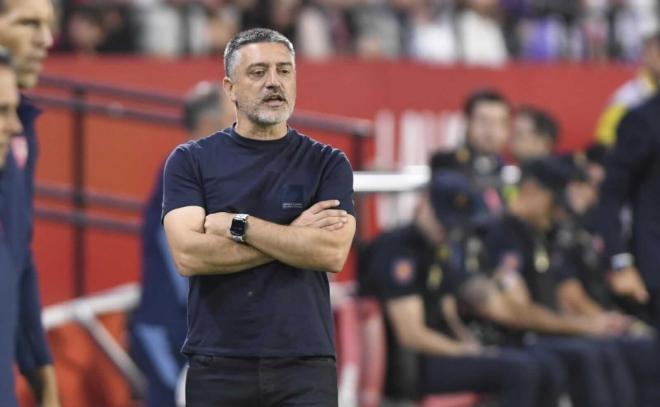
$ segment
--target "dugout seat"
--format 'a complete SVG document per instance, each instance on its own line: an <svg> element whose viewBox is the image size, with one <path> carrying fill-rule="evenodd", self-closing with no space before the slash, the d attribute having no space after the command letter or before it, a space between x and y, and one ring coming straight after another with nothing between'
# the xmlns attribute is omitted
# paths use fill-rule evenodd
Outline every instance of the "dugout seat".
<svg viewBox="0 0 660 407"><path fill-rule="evenodd" d="M369 298L357 298L354 310L357 314L358 327L354 332L359 332L360 338L360 362L358 388L359 407L378 407L382 405L386 363L386 338L383 314L380 304L377 300ZM457 393L442 395L430 396L421 401L418 407L477 407L482 399L475 393Z"/></svg>

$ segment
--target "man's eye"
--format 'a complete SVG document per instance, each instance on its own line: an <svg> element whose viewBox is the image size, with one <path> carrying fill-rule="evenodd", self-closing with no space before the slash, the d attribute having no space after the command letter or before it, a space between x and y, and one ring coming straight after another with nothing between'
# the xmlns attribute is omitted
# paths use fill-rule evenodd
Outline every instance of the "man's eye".
<svg viewBox="0 0 660 407"><path fill-rule="evenodd" d="M20 20L20 25L34 27L39 27L40 23L38 20L22 20L21 22Z"/></svg>

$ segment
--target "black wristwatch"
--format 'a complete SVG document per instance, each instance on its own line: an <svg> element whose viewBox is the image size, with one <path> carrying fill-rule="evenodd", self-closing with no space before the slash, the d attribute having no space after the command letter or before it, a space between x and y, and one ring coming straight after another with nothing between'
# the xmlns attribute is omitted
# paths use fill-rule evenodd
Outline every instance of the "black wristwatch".
<svg viewBox="0 0 660 407"><path fill-rule="evenodd" d="M233 219L230 228L230 233L233 240L237 242L244 243L245 241L245 235L247 227L247 220L249 216L248 214L236 214Z"/></svg>

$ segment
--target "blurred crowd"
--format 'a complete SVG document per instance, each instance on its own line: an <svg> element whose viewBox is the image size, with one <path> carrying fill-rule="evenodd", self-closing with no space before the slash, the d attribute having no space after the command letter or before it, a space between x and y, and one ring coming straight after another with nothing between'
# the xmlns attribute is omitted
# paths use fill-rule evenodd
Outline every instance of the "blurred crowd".
<svg viewBox="0 0 660 407"><path fill-rule="evenodd" d="M554 61L575 61L635 60L640 56L642 40L658 28L658 5L656 0L317 0L57 0L59 14L57 50L85 54L108 53L140 53L171 56L220 54L229 39L240 30L260 26L276 29L293 40L299 56L310 59L321 59L339 56L354 56L371 59L407 58L439 64L499 65L509 60Z"/></svg>
<svg viewBox="0 0 660 407"><path fill-rule="evenodd" d="M466 96L463 113L466 121L465 144L455 150L434 152L430 160L431 177L428 187L420 193L413 219L407 224L385 231L361 250L358 271L361 296L379 301L385 317L387 352L385 394L391 401L417 400L434 395L470 391L497 397L498 406L556 407L569 398L573 407L659 406L656 333L654 329L655 299L649 303L649 292L653 292L655 274L642 264L655 256L638 248L651 242L644 234L657 218L657 203L637 198L657 189L650 157L656 150L644 141L656 134L639 128L641 112L657 112L658 96L627 113L615 134L619 140L613 148L595 144L584 150L559 155L555 150L562 131L553 115L539 106L513 105L495 89L484 89ZM625 251L619 215L629 198L633 216L622 229L633 230L636 257ZM642 285L635 265L639 266L647 288Z"/></svg>

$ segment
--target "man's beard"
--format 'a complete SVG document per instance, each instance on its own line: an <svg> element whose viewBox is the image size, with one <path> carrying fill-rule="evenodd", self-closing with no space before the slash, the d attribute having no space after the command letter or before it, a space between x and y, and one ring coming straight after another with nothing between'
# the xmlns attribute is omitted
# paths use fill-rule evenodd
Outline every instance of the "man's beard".
<svg viewBox="0 0 660 407"><path fill-rule="evenodd" d="M287 103L284 110L270 110L266 108L262 108L259 104L248 106L242 106L239 102L238 105L239 110L243 111L250 120L258 125L267 126L279 124L288 120L293 110L293 107Z"/></svg>

